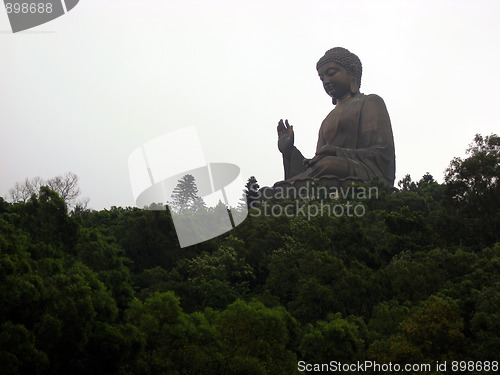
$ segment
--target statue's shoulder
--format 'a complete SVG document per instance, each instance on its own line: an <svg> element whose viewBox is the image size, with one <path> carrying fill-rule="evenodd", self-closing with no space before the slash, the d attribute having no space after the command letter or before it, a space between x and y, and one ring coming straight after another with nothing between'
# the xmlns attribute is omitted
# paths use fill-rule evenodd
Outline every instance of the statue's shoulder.
<svg viewBox="0 0 500 375"><path fill-rule="evenodd" d="M363 111L387 111L386 105L383 99L379 95L375 94L369 94L367 95L363 94L359 94L359 99L362 104Z"/></svg>
<svg viewBox="0 0 500 375"><path fill-rule="evenodd" d="M363 101L366 103L369 103L375 105L381 105L385 106L385 103L383 99L379 95L375 94L369 94L367 95L363 94L359 94L364 97Z"/></svg>

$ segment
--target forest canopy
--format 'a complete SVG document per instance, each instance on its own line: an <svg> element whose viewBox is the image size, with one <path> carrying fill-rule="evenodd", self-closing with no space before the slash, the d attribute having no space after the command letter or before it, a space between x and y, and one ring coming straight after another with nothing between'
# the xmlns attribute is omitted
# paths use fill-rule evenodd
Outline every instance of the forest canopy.
<svg viewBox="0 0 500 375"><path fill-rule="evenodd" d="M378 196L352 202L350 197L323 198L321 205L358 204L364 206L364 215L319 215L309 218L298 215L251 215L264 204L256 199L257 178L249 178L244 199L252 207L246 220L232 231L211 240L180 249L169 210L156 211L118 206L96 212L76 203L79 195L61 194L64 178L50 184L27 180L14 188L10 201L0 198L0 369L2 374L288 374L315 373L298 364L371 361L379 363L418 363L434 365L448 361L478 361L498 370L500 339L500 136L477 136L467 151L467 158L453 158L441 184L428 173L415 181L408 175L392 189L373 181L378 188ZM469 367L462 374L485 373ZM307 201L302 204L315 205L319 202ZM177 201L184 202L180 190Z"/></svg>

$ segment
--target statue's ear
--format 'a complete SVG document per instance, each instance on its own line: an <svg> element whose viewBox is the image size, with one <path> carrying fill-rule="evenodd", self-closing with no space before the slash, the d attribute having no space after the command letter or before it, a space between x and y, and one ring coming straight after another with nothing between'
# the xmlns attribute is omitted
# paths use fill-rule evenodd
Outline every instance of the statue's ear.
<svg viewBox="0 0 500 375"><path fill-rule="evenodd" d="M351 81L350 88L351 94L355 94L359 92L359 88L355 78L353 77L352 76Z"/></svg>
<svg viewBox="0 0 500 375"><path fill-rule="evenodd" d="M332 97L332 104L335 105L337 104L337 101L335 97Z"/></svg>

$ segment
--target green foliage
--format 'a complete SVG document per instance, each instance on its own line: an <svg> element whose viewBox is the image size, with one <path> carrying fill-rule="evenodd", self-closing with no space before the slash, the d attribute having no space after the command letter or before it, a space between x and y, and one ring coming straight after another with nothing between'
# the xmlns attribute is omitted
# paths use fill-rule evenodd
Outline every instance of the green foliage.
<svg viewBox="0 0 500 375"><path fill-rule="evenodd" d="M359 328L356 323L342 318L340 313L328 314L327 321L318 321L313 327L310 323L305 329L305 333L302 339L299 349L303 358L307 358L307 361L314 363L328 363L333 359L344 362L351 362L362 358L364 347L364 341L360 336Z"/></svg>
<svg viewBox="0 0 500 375"><path fill-rule="evenodd" d="M466 152L471 155L464 160L460 158L454 158L451 162L446 172L445 180L447 183L447 193L457 200L462 201L473 201L482 197L486 196L486 198L494 197L494 194L498 192L499 183L498 178L500 174L500 137L495 135L483 137L477 134L474 140L475 144L471 144Z"/></svg>
<svg viewBox="0 0 500 375"><path fill-rule="evenodd" d="M246 368L252 374L291 374L296 373L296 355L287 348L292 340L289 327L297 324L291 316L282 308L268 308L259 302L252 302L248 303L238 300L228 307L228 309L221 313L217 323L224 346L223 358L228 368L226 374L243 374Z"/></svg>
<svg viewBox="0 0 500 375"><path fill-rule="evenodd" d="M466 244L478 244L483 248L494 241L500 229L500 212L498 208L500 204L500 137L496 135L485 136L476 135L474 143L469 146L467 152L470 156L466 159L454 158L446 172L445 181L445 194L448 210L461 220L454 223L458 228L458 238Z"/></svg>
<svg viewBox="0 0 500 375"><path fill-rule="evenodd" d="M397 333L391 335L379 341L375 341L371 346L369 353L370 357L383 363L409 363L413 362L426 363L435 363L435 361L451 361L457 358L462 358L464 347L464 323L457 304L454 300L444 299L433 295L419 306L414 308L412 314L400 323Z"/></svg>
<svg viewBox="0 0 500 375"><path fill-rule="evenodd" d="M410 313L411 303L407 302L401 306L397 300L389 300L380 302L374 306L368 325L368 340L372 342L383 339L384 337L388 337L396 332L399 325Z"/></svg>
<svg viewBox="0 0 500 375"><path fill-rule="evenodd" d="M145 374L160 373L171 374L192 373L217 374L221 365L220 342L216 330L201 313L185 314L180 307L178 298L171 292L156 293L143 303L138 300L133 301L127 313L129 322L138 328L141 333L143 345L133 370L133 374Z"/></svg>
<svg viewBox="0 0 500 375"><path fill-rule="evenodd" d="M94 229L81 229L80 236L76 249L78 257L82 262L97 273L98 277L110 290L114 299L115 299L119 308L123 309L127 307L133 295L133 290L130 284L130 272L126 264L130 262L123 254L123 250L111 239L105 239L104 236Z"/></svg>
<svg viewBox="0 0 500 375"><path fill-rule="evenodd" d="M8 320L0 326L0 366L3 374L17 374L21 373L32 374L40 374L47 366L49 361L45 353L36 348L35 341L35 335L22 324L15 324Z"/></svg>
<svg viewBox="0 0 500 375"><path fill-rule="evenodd" d="M119 375L152 374L298 374L297 361L324 363L334 360L349 363L371 359L381 363L432 363L452 360L495 361L500 351L500 252L499 137L494 135L486 137L477 136L465 159L454 158L441 185L428 173L416 182L408 175L401 182L399 190L377 185L377 196L359 200L366 210L365 216L251 216L228 235L180 249L169 210L157 211L115 207L97 212L79 208L69 214L64 199L46 187L14 204L0 198L0 369L2 374L114 374ZM345 204L354 197L322 198L325 205ZM315 207L321 202L313 199L302 203ZM271 201L273 205L291 203Z"/></svg>

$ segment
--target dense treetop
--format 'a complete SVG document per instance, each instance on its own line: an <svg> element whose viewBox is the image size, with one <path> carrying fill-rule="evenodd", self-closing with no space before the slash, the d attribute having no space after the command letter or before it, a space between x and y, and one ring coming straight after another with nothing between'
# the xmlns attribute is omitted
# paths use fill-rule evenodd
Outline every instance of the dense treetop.
<svg viewBox="0 0 500 375"><path fill-rule="evenodd" d="M214 239L184 249L180 249L169 212L115 207L98 212L75 206L69 212L67 202L50 187L42 185L33 195L9 203L0 197L0 373L9 374L300 374L298 362L319 363L374 360L380 363L430 363L456 360L499 361L500 339L500 137L493 135L485 137L477 136L465 159L453 158L441 185L428 173L416 182L407 175L394 190L378 184L378 196L365 199L345 197L300 201L306 207L322 205L363 205L364 215L265 216L254 194L257 181L253 176L247 185L247 203L251 203L250 216L232 231ZM185 198L179 190L176 198L180 210L184 201L197 201L197 194ZM275 200L266 204L285 205L290 202ZM198 201L197 210L207 209Z"/></svg>

